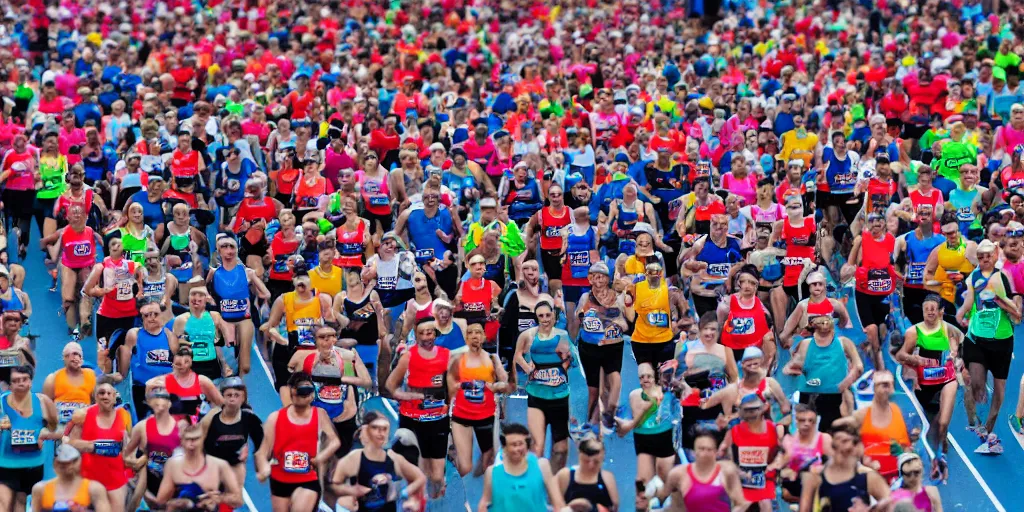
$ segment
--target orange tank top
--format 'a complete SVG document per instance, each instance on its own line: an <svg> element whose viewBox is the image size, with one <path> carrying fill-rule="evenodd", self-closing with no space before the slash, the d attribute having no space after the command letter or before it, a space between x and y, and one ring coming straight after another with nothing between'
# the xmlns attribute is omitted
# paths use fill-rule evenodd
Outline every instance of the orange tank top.
<svg viewBox="0 0 1024 512"><path fill-rule="evenodd" d="M878 427L873 423L872 418L873 407L868 407L861 430L861 435L866 455L890 455L890 443L894 440L904 447L910 446L910 441L901 409L894 403L889 403L892 417L888 425L884 427Z"/></svg>
<svg viewBox="0 0 1024 512"><path fill-rule="evenodd" d="M96 376L93 370L82 368L83 381L81 385L74 385L70 383L66 370L62 368L54 374L54 401L58 411L59 421L62 425L69 422L74 411L78 409L86 407L91 404L91 399L96 383Z"/></svg>
<svg viewBox="0 0 1024 512"><path fill-rule="evenodd" d="M91 497L89 491L89 480L83 478L77 490L71 499L61 500L57 501L56 490L56 480L51 480L44 485L42 499L41 507L44 511L63 510L67 510L90 509L91 505Z"/></svg>
<svg viewBox="0 0 1024 512"><path fill-rule="evenodd" d="M467 366L465 354L459 359L459 372L460 388L454 398L452 415L459 418L469 420L480 420L494 416L496 409L495 395L485 384L494 382L494 366L491 357L486 353L486 361L483 365L475 367Z"/></svg>

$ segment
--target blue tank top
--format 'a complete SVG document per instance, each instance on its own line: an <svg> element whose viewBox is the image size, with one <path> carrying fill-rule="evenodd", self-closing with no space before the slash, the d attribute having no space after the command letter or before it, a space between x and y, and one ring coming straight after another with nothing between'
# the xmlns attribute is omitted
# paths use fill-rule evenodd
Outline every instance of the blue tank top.
<svg viewBox="0 0 1024 512"><path fill-rule="evenodd" d="M28 417L23 417L13 408L8 406L7 400L11 392L0 394L0 416L6 415L10 420L11 428L0 432L0 466L13 469L41 467L43 463L43 451L39 444L39 436L45 422L41 403L36 393L31 392L32 410L32 415Z"/></svg>
<svg viewBox="0 0 1024 512"><path fill-rule="evenodd" d="M945 239L942 235L934 234L930 237L923 240L917 239L916 230L907 233L905 238L907 250L907 271L905 284L915 286L923 286L924 282L924 273L927 261L932 251L937 247L942 244Z"/></svg>
<svg viewBox="0 0 1024 512"><path fill-rule="evenodd" d="M155 230L164 220L164 214L162 208L162 199L156 203L149 202L148 194L146 190L142 190L133 194L132 198L133 202L140 204L143 209L144 223Z"/></svg>
<svg viewBox="0 0 1024 512"><path fill-rule="evenodd" d="M513 221L528 219L543 206L539 188L535 179L529 178L525 186L520 189L511 192L515 197L513 201L509 206L508 215L509 219Z"/></svg>
<svg viewBox="0 0 1024 512"><path fill-rule="evenodd" d="M319 357L313 355L316 359L312 367L311 376L316 391L314 398L313 405L322 408L327 413L329 418L333 420L340 417L344 412L349 390L349 386L340 381L344 371L336 365L319 364ZM347 369L349 364L343 361L343 365Z"/></svg>
<svg viewBox="0 0 1024 512"><path fill-rule="evenodd" d="M527 454L527 469L523 474L516 476L508 474L505 470L503 464L496 464L492 471L492 487L495 491L492 495L492 502L489 508L489 512L508 512L543 511L548 509L548 498L546 488L536 455L531 452Z"/></svg>
<svg viewBox="0 0 1024 512"><path fill-rule="evenodd" d="M540 339L539 332L534 335L530 350L530 358L535 367L527 385L527 393L533 397L550 400L565 398L570 394L567 379L567 374L563 366L562 358L557 352L557 347L563 339L568 341L568 334L557 328L553 330L551 339Z"/></svg>
<svg viewBox="0 0 1024 512"><path fill-rule="evenodd" d="M465 346L465 338L460 326L453 321L451 330L446 334L437 334L435 341L436 345L450 350L455 350Z"/></svg>
<svg viewBox="0 0 1024 512"><path fill-rule="evenodd" d="M455 195L458 204L465 204L468 202L463 191L475 189L477 187L474 176L467 170L467 175L463 177L458 176L448 171L442 175L442 184L450 189Z"/></svg>
<svg viewBox="0 0 1024 512"><path fill-rule="evenodd" d="M200 317L189 315L183 333L190 344L193 354L193 361L198 362L208 362L216 359L215 340L216 328L212 317L209 312L204 311Z"/></svg>
<svg viewBox="0 0 1024 512"><path fill-rule="evenodd" d="M699 261L708 263L707 273L712 279L712 281L705 281L705 285L720 284L714 282L720 279L722 284L728 276L732 265L743 260L739 241L733 237L727 237L727 243L725 247L720 247L711 240L709 235L703 245L702 249L696 258Z"/></svg>
<svg viewBox="0 0 1024 512"><path fill-rule="evenodd" d="M950 191L949 199L953 206L956 213L959 229L962 234L966 235L971 226L976 221L976 216L972 209L972 205L979 192L977 188L970 191L965 191L958 187Z"/></svg>
<svg viewBox="0 0 1024 512"><path fill-rule="evenodd" d="M847 374L847 360L838 334L834 334L832 342L826 347L820 347L811 337L803 367L804 378L799 381L798 388L801 393L816 393L835 394L839 393L839 384Z"/></svg>
<svg viewBox="0 0 1024 512"><path fill-rule="evenodd" d="M411 212L408 219L408 228L410 241L415 250L416 263L422 265L434 258L442 258L447 248L435 232L439 229L446 234L452 234L452 219L446 206L441 205L433 217L427 217L423 209L416 209Z"/></svg>
<svg viewBox="0 0 1024 512"><path fill-rule="evenodd" d="M633 208L628 210L624 207L624 201L618 200L618 215L616 221L616 229L623 231L632 231L633 227L641 220L636 208L638 202L634 202ZM634 255L635 251L635 239L620 238L618 242L618 254Z"/></svg>
<svg viewBox="0 0 1024 512"><path fill-rule="evenodd" d="M142 328L138 330L135 350L132 356L131 365L133 380L141 385L155 377L169 374L172 370L172 358L170 352L169 343L165 329L161 326L160 334L154 335Z"/></svg>
<svg viewBox="0 0 1024 512"><path fill-rule="evenodd" d="M245 267L238 263L233 269L228 270L223 267L217 268L213 275L213 291L219 299L218 303L221 315L227 321L239 321L250 317L249 304L249 287Z"/></svg>
<svg viewBox="0 0 1024 512"><path fill-rule="evenodd" d="M852 161L848 152L846 158L841 160L836 157L834 151L829 150L827 154L827 159L828 165L826 175L826 180L832 194L851 194L854 190L857 180L857 174L856 170L852 169Z"/></svg>
<svg viewBox="0 0 1024 512"><path fill-rule="evenodd" d="M17 289L10 287L11 297L8 301L0 297L0 308L4 311L20 311L24 310L24 304L17 293Z"/></svg>
<svg viewBox="0 0 1024 512"><path fill-rule="evenodd" d="M571 274L572 278L583 279L588 277L590 267L592 263L590 260L590 251L596 247L596 235L593 228L588 228L586 232L582 235L577 235L571 226L568 231L566 256Z"/></svg>
<svg viewBox="0 0 1024 512"><path fill-rule="evenodd" d="M606 308L594 307L595 301L588 296L586 304L592 305L584 313L580 326L580 342L595 345L604 340L611 342L622 341L623 335L620 325L614 322L623 315L621 310L615 305Z"/></svg>

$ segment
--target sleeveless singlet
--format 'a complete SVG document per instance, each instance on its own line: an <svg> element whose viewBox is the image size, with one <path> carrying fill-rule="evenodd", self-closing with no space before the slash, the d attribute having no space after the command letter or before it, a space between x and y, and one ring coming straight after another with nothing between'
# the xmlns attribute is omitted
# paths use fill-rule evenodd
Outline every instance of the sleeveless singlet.
<svg viewBox="0 0 1024 512"><path fill-rule="evenodd" d="M62 425L69 422L75 410L87 407L91 404L97 376L93 370L85 368L81 369L83 380L82 386L71 386L65 369L63 368L54 373L54 402L58 412L58 423Z"/></svg>
<svg viewBox="0 0 1024 512"><path fill-rule="evenodd" d="M529 395L540 399L553 400L567 398L569 394L568 376L563 364L562 358L557 352L558 345L564 339L568 342L566 332L554 328L550 338L541 339L539 329L535 333L530 349L530 359L534 365L535 369L526 386L526 390Z"/></svg>
<svg viewBox="0 0 1024 512"><path fill-rule="evenodd" d="M213 273L213 290L219 299L218 304L223 319L230 322L236 322L250 318L250 295L248 278L246 268L239 263L230 271L224 267L218 267Z"/></svg>
<svg viewBox="0 0 1024 512"><path fill-rule="evenodd" d="M369 492L358 499L359 510L367 512L397 512L397 496L392 496L398 491L394 487L399 479L396 471L394 462L386 452L384 461L373 461L366 456L365 452L361 452L359 469L357 475L351 479L359 485L369 488Z"/></svg>
<svg viewBox="0 0 1024 512"><path fill-rule="evenodd" d="M314 292L313 296L310 300L300 303L296 292L292 291L282 295L286 325L289 336L289 347L293 350L297 348L315 348L315 340L313 333L314 326L322 321L321 301L318 293Z"/></svg>
<svg viewBox="0 0 1024 512"><path fill-rule="evenodd" d="M76 232L69 226L62 232L61 239L61 262L66 268L77 270L90 267L95 263L95 239L93 231L90 227L86 226L82 232Z"/></svg>
<svg viewBox="0 0 1024 512"><path fill-rule="evenodd" d="M605 510L610 510L612 505L612 501L608 490L603 479L603 471L598 472L596 483L588 484L580 483L576 481L576 473L579 466L574 466L570 468L569 483L564 495L565 501L568 503L575 499L581 498L585 499L591 503L593 511L597 511L599 506L605 507Z"/></svg>
<svg viewBox="0 0 1024 512"><path fill-rule="evenodd" d="M41 502L41 508L45 511L50 512L54 512L76 510L92 510L91 496L89 492L89 488L90 480L83 478L74 494L69 499L59 500L57 498L56 480L47 481L44 485Z"/></svg>
<svg viewBox="0 0 1024 512"><path fill-rule="evenodd" d="M483 352L486 361L483 365L474 367L467 366L465 353L459 361L460 392L455 395L452 408L452 416L468 420L481 420L493 417L496 409L496 404L494 392L485 386L489 383L494 383L494 364L490 354Z"/></svg>
<svg viewBox="0 0 1024 512"><path fill-rule="evenodd" d="M651 290L648 280L635 284L636 297L634 307L638 319L636 323L632 339L633 343L656 343L669 341L673 338L670 323L670 303L668 283L662 282L658 288Z"/></svg>
<svg viewBox="0 0 1024 512"><path fill-rule="evenodd" d="M173 422L173 427L168 434L161 434L158 427L155 416L151 416L145 420L146 424L146 440L148 460L147 467L149 474L149 478L153 478L162 479L165 463L172 455L175 449L181 445L180 440L180 434L177 420Z"/></svg>
<svg viewBox="0 0 1024 512"><path fill-rule="evenodd" d="M727 348L736 349L744 349L751 346L759 346L763 341L764 337L769 331L767 312L763 304L756 295L752 298L753 303L749 308L742 305L737 295L733 293L730 297L729 313L721 334L721 344Z"/></svg>
<svg viewBox="0 0 1024 512"><path fill-rule="evenodd" d="M94 450L90 453L81 453L81 476L100 482L109 491L116 490L127 484L128 480L121 452L123 447L122 442L130 424L130 417L125 409L115 409L112 425L108 428L101 428L98 424L99 405L93 405L88 408L82 425L81 440L93 442Z"/></svg>
<svg viewBox="0 0 1024 512"><path fill-rule="evenodd" d="M353 362L343 358L341 354L337 348L331 348L341 367L335 364L330 365L321 363L319 352L309 353L303 361L302 371L311 375L315 388L314 401L314 406L323 408L333 422L338 419L344 414L346 402L350 386L343 384L341 380L342 376L355 376L355 371Z"/></svg>
<svg viewBox="0 0 1024 512"><path fill-rule="evenodd" d="M541 220L540 225L541 229L540 240L540 245L542 250L561 250L563 238L563 233L572 221L571 212L568 207L563 206L562 214L559 216L554 215L552 207L546 207L541 209Z"/></svg>
<svg viewBox="0 0 1024 512"><path fill-rule="evenodd" d="M279 462L271 467L271 477L274 481L287 484L299 484L318 480L317 469L310 462L317 453L320 433L319 426L319 408L312 406L309 421L304 424L296 424L289 417L288 412L291 406L279 410L275 430L275 437L271 455Z"/></svg>
<svg viewBox="0 0 1024 512"><path fill-rule="evenodd" d="M691 486L683 498L686 509L705 512L727 512L731 510L730 499L724 485L721 473L721 468L718 464L707 480L701 481L693 471L693 465L691 464L685 467L691 482Z"/></svg>
<svg viewBox="0 0 1024 512"><path fill-rule="evenodd" d="M408 387L420 390L425 398L421 400L400 401L399 413L403 416L418 421L433 421L448 418L448 408L446 374L450 354L449 350L442 347L435 347L435 354L433 358L427 359L422 356L418 346L413 345L409 347L410 353L406 383Z"/></svg>
<svg viewBox="0 0 1024 512"><path fill-rule="evenodd" d="M891 262L895 246L895 239L892 234L886 232L880 242L868 231L863 231L861 241L862 261L856 272L856 290L867 295L882 296L889 295L894 289L893 271Z"/></svg>

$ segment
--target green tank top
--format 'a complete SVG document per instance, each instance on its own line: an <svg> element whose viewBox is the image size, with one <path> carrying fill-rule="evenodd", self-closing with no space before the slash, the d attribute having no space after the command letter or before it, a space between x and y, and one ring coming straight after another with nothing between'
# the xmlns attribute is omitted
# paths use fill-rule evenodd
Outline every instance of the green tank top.
<svg viewBox="0 0 1024 512"><path fill-rule="evenodd" d="M969 281L974 288L975 299L969 317L969 333L973 339L980 338L1004 340L1013 337L1014 326L1007 313L997 304L995 288L1001 286L1005 295L1007 284L1004 280L998 283L990 282L994 279L1002 280L1002 273L997 269L988 277L984 277L979 268L975 269L969 276Z"/></svg>
<svg viewBox="0 0 1024 512"><path fill-rule="evenodd" d="M131 234L127 228L120 228L122 244L126 258L131 260L140 265L145 265L145 254L147 247L148 237L138 238Z"/></svg>
<svg viewBox="0 0 1024 512"><path fill-rule="evenodd" d="M37 198L42 199L55 199L61 195L66 189L65 175L67 170L67 161L65 155L60 155L55 158L44 157L40 159L40 174L42 185L40 189L37 193Z"/></svg>
<svg viewBox="0 0 1024 512"><path fill-rule="evenodd" d="M671 401L671 396L663 396L662 400L656 404L652 403L650 407L644 413L638 426L633 429L636 434L649 435L662 433L673 428L672 416L669 412L669 404ZM644 397L647 398L645 393Z"/></svg>
<svg viewBox="0 0 1024 512"><path fill-rule="evenodd" d="M917 336L917 345L920 349L941 352L949 350L949 340L947 330L944 322L939 329L932 333L926 334L921 328L920 324L915 325Z"/></svg>
<svg viewBox="0 0 1024 512"><path fill-rule="evenodd" d="M190 235L191 229L189 229L183 234L178 234L170 233L170 243L171 247L176 251L182 251L188 247L190 242Z"/></svg>
<svg viewBox="0 0 1024 512"><path fill-rule="evenodd" d="M193 354L193 361L198 362L206 362L216 359L215 342L215 324L210 313L204 311L200 317L196 317L190 314L186 322L185 329L185 333L190 343Z"/></svg>

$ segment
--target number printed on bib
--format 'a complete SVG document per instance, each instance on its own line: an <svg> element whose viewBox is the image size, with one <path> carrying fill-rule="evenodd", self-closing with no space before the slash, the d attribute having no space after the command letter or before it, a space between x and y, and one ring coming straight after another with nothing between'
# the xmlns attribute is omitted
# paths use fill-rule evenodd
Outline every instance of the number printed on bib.
<svg viewBox="0 0 1024 512"><path fill-rule="evenodd" d="M667 327L669 324L669 316L666 312L660 311L652 312L647 314L647 321L651 326L656 327Z"/></svg>
<svg viewBox="0 0 1024 512"><path fill-rule="evenodd" d="M310 458L308 453L297 451L289 451L285 453L283 466L284 472L302 474L310 472Z"/></svg>

